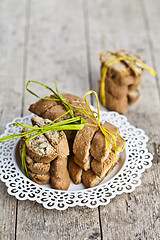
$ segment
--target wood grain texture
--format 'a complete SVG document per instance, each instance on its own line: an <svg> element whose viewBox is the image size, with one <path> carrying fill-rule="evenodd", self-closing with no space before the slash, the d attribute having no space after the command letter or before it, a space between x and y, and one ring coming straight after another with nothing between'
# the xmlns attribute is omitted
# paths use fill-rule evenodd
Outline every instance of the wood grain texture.
<svg viewBox="0 0 160 240"><path fill-rule="evenodd" d="M77 94L83 97L86 91L89 90L88 75L86 48L84 23L82 3L82 0L74 1L49 1L51 0L43 1L32 0L31 4L28 39L27 54L26 80L35 80L40 81L53 87L54 89L54 80L56 80L58 85L59 91ZM37 100L26 92L25 95L25 103L24 108L25 114L28 107L31 102ZM44 89L40 88L40 92L41 95L50 93ZM33 90L38 88L33 86Z"/></svg>
<svg viewBox="0 0 160 240"><path fill-rule="evenodd" d="M26 48L26 52L25 81L32 79L40 81L54 88L53 79L57 81L59 91L64 92L71 92L83 97L85 91L89 90L86 48L82 2L82 1L69 1L62 0L58 1L39 1L31 0L28 29L28 38ZM17 240L23 239L23 240L31 238L38 239L90 239L100 239L100 235L99 216L98 209L93 210L86 208L75 207L61 212L56 210L48 211L38 204L27 201L18 203L17 228ZM27 110L29 106L33 101L37 101L36 97L32 97L29 93L25 92L24 95L24 115L28 114ZM49 93L44 89L37 89L37 86L32 85L32 89L39 92L41 96Z"/></svg>
<svg viewBox="0 0 160 240"><path fill-rule="evenodd" d="M18 240L23 238L24 239L56 239L60 240L81 239L101 239L100 237L99 224L99 220L97 216L97 209L93 210L85 207L80 207L70 208L64 211L50 210L45 209L43 206L34 202L24 201L26 202L19 202L19 214L18 219L17 238Z"/></svg>
<svg viewBox="0 0 160 240"><path fill-rule="evenodd" d="M1 1L0 2L0 66L0 134L3 133L6 123L12 120L12 119L21 115L22 84L23 72L24 43L25 21L25 17L26 1L19 2L18 0L12 1ZM16 225L16 212L17 200L11 196L7 193L7 189L4 183L0 182L0 239L7 240L11 240L15 238ZM20 7L15 8L16 4Z"/></svg>
<svg viewBox="0 0 160 240"><path fill-rule="evenodd" d="M157 118L160 119L160 114L158 111L160 105L156 80L154 77L145 72L143 76L141 91L141 96L135 104L129 108L127 115L129 122L134 125L143 129L149 137L148 147L150 152L154 155L153 166L142 175L142 185L136 189L132 194L123 194L113 199L109 205L104 207L100 207L102 229L103 239L159 239L160 235L159 228L160 221L159 217L160 201L159 184L160 180L159 176L160 172L159 165L159 135L160 127ZM124 0L118 3L118 2L114 0L109 2L103 1L95 1L93 6L92 1L88 1L88 24L90 53L92 85L96 91L98 88L97 80L100 75L98 74L99 62L97 54L100 50L101 42L101 36L105 34L117 47L119 49L125 49L139 54L150 66L154 65L152 58L153 53L149 42L148 35L144 17L142 13L143 9L139 1L135 1L133 2ZM106 43L109 50L113 50L107 42Z"/></svg>
<svg viewBox="0 0 160 240"><path fill-rule="evenodd" d="M160 117L160 103L158 93L160 72L159 67L160 59L159 54L160 50L159 45L160 37L158 25L160 18L159 12L160 4L158 0L149 1L149 0L121 1L115 0L110 1L100 0L91 1L73 0L46 1L40 0L13 0L0 0L0 57L0 94L0 133L2 133L7 122L18 116L28 114L28 106L37 99L25 91L25 85L28 80L37 80L54 87L53 79L57 80L59 91L74 93L82 97L90 88L98 92L98 81L100 77L99 71L100 65L98 54L102 49L101 38L104 34L115 44L118 49L125 49L138 53L147 64L156 68L158 74L156 78L145 72L143 76L142 85L140 89L141 95L138 101L131 107L126 115L130 123L144 130L149 137L148 149L154 156L152 167L142 174L142 185L129 194L123 194L114 198L107 206L91 209L84 207L78 207L70 208L64 211L50 210L44 209L39 203L28 201L18 201L7 193L7 189L4 184L0 182L0 239L5 240L12 239L21 240L31 239L82 240L90 240L145 239L160 239L160 185L160 127L159 123ZM35 86L31 87L42 96L49 93L44 89L40 89ZM106 49L113 50L110 45L106 42ZM107 110L102 105L101 110Z"/></svg>
<svg viewBox="0 0 160 240"><path fill-rule="evenodd" d="M157 23L159 20L160 4L158 0L151 1L147 0L148 1L141 0L141 5L142 9L143 17L145 21L145 26L147 30L147 37L149 41L150 48L152 52L152 60L155 70L156 68L157 73L157 77L156 77L158 89L159 89L159 96L160 94L160 71L159 67L160 59L160 50L159 46L160 38L159 28Z"/></svg>

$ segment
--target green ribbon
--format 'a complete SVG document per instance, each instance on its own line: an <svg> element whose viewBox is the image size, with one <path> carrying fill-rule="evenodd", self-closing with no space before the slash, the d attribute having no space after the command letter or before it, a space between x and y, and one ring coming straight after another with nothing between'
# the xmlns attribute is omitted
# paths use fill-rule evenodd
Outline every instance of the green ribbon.
<svg viewBox="0 0 160 240"><path fill-rule="evenodd" d="M40 135L45 133L53 131L72 130L80 130L84 127L85 123L85 120L81 117L75 117L65 120L58 122L56 122L57 120L67 114L69 113L67 112L61 116L43 127L37 127L28 125L21 123L15 122L17 123L13 123L14 126L20 126L30 129L32 129L25 132L10 135L0 138L0 143L6 142L9 141L23 137L31 134L35 133L35 135L25 139L23 146L22 153L22 167L25 174L29 179L29 177L28 172L26 164L25 155L26 157L26 143Z"/></svg>
<svg viewBox="0 0 160 240"><path fill-rule="evenodd" d="M29 92L33 95L40 99L45 100L57 101L61 101L64 106L71 116L71 117L75 117L74 116L73 110L70 104L68 103L67 102L65 98L59 93L57 86L56 81L54 81L56 89L56 93L53 89L46 85L34 80L29 80L26 85L26 90ZM31 82L34 83L38 84L49 90L54 94L53 97L55 96L57 98L42 98L28 88L28 87Z"/></svg>

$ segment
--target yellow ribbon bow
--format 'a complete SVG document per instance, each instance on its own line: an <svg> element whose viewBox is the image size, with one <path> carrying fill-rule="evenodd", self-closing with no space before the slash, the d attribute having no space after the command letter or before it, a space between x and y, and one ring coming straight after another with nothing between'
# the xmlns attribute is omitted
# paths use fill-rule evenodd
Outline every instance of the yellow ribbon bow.
<svg viewBox="0 0 160 240"><path fill-rule="evenodd" d="M109 66L117 62L122 61L129 62L131 65L131 67L136 76L137 76L137 71L136 73L135 67L137 67L144 70L148 71L151 74L155 76L156 75L156 71L152 68L137 58L128 56L124 54L124 55L119 54L118 52L114 53L109 51L106 51L106 53L101 53L98 55L103 56L109 56L113 57L105 62L102 68L102 76L100 86L100 100L105 107L106 102L105 95L105 79L107 72Z"/></svg>
<svg viewBox="0 0 160 240"><path fill-rule="evenodd" d="M83 114L85 115L94 122L92 123L94 124L90 123L85 123L92 126L98 126L105 138L106 142L106 146L107 150L111 151L111 149L113 147L114 148L115 152L115 159L116 157L116 152L123 152L123 151L125 147L125 140L117 133L111 130L107 129L101 125L100 118L99 102L98 97L96 92L92 90L89 90L84 96L85 102L88 108L88 110L90 113L89 115L84 109ZM97 103L97 117L95 117L94 113L96 112L92 111L87 100L86 99L87 95L91 94L93 93L95 95ZM123 140L124 141L124 145L123 148L118 148L116 143L117 137ZM110 135L112 137L113 141L113 143L110 139L108 135ZM112 147L111 146L110 148L110 144L111 144Z"/></svg>

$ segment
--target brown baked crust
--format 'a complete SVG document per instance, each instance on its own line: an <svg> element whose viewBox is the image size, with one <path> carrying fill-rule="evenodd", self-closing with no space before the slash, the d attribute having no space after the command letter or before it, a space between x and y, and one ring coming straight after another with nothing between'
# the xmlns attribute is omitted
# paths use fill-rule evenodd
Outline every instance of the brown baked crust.
<svg viewBox="0 0 160 240"><path fill-rule="evenodd" d="M65 108L61 102L59 101L45 100L41 99L36 102L30 105L29 110L30 111L34 113L39 116L44 116L42 117L47 118L51 120L55 120L56 118L60 116L66 112ZM76 104L78 105L79 103L84 104L84 99L83 99L78 96L72 94L66 93L62 94L62 96L66 99L68 103L73 104L73 105ZM57 97L52 95L51 96L47 96L44 98L57 98ZM65 118L70 118L70 117L69 113ZM56 107L57 111L58 111L56 115L56 111L54 107Z"/></svg>
<svg viewBox="0 0 160 240"><path fill-rule="evenodd" d="M78 159L84 163L88 161L90 161L90 152L91 142L93 137L95 133L98 129L98 127L92 126L85 124L85 125L82 130L79 130L76 135L73 146L73 152ZM87 120L87 122L90 122L90 120Z"/></svg>
<svg viewBox="0 0 160 240"><path fill-rule="evenodd" d="M65 133L62 131L50 131L52 132L44 133L45 136L48 140L54 149L57 154L57 156L61 156L61 157L70 155L69 154L69 148L67 139ZM43 127L51 122L50 120L41 118L37 116L32 118L32 122L35 126L36 123L39 127Z"/></svg>
<svg viewBox="0 0 160 240"><path fill-rule="evenodd" d="M79 102L84 103L85 102L84 99L83 99L78 96L68 93L62 93L61 95L65 98L68 103L72 104L76 102Z"/></svg>
<svg viewBox="0 0 160 240"><path fill-rule="evenodd" d="M54 189L63 190L68 190L71 181L67 167L67 157L58 157L53 161L51 162L51 166L50 170L51 174L51 182L52 186Z"/></svg>
<svg viewBox="0 0 160 240"><path fill-rule="evenodd" d="M86 188L90 188L96 186L101 182L102 182L105 177L106 176L108 171L110 170L108 169L106 169L101 176L102 177L100 177L93 172L92 169L90 169L86 171L83 171L82 176L82 181L84 185ZM118 154L115 163L114 161L114 166L118 163L120 155L121 154Z"/></svg>
<svg viewBox="0 0 160 240"><path fill-rule="evenodd" d="M89 169L90 169L91 156L90 158L87 158L89 159L85 162L83 162L79 160L75 155L74 157L74 162L80 167L86 171Z"/></svg>
<svg viewBox="0 0 160 240"><path fill-rule="evenodd" d="M40 163L34 162L27 154L25 157L27 168L33 173L43 175L47 173L48 171L49 173L50 167L50 163L46 164L44 163Z"/></svg>
<svg viewBox="0 0 160 240"><path fill-rule="evenodd" d="M79 166L72 160L70 158L69 165L69 173L72 179L75 184L80 184L82 179L82 177L83 169Z"/></svg>
<svg viewBox="0 0 160 240"><path fill-rule="evenodd" d="M57 157L57 153L53 147L49 142L47 138L42 134L30 140L31 141L26 142L26 152L29 157L36 162L44 163L48 163L50 162ZM37 133L32 133L34 134L30 134L23 137L22 140L24 143L25 139L26 139L36 134ZM26 127L25 129L24 127L23 131L27 131Z"/></svg>
<svg viewBox="0 0 160 240"><path fill-rule="evenodd" d="M105 77L105 105L109 110L113 110L123 114L128 111L128 103L129 105L133 103L137 100L139 96L138 85L139 85L141 76L144 70L135 65L134 66L128 61L119 61L107 67L107 73ZM125 55L133 58L140 59L140 57L127 51L121 50L115 52L119 55ZM100 56L101 66L101 78L102 76L102 70L105 63L105 62L114 58L113 56L108 56L102 55L104 56ZM99 85L99 89L101 89L101 81L100 79Z"/></svg>
<svg viewBox="0 0 160 240"><path fill-rule="evenodd" d="M128 97L128 102L130 106L132 104L139 98L140 94L140 93L138 89L130 91L129 90Z"/></svg>
<svg viewBox="0 0 160 240"><path fill-rule="evenodd" d="M128 100L127 96L124 96L124 97L120 99L113 97L110 93L106 92L105 93L106 104L105 105L109 110L113 110L123 114L127 112L128 108Z"/></svg>
<svg viewBox="0 0 160 240"><path fill-rule="evenodd" d="M48 119L52 121L58 118L62 115L66 113L66 110L64 106L60 105L57 105L53 106L45 111L42 115L42 116L44 119ZM66 115L62 118L61 117L60 121L66 119L70 118L70 115L68 114Z"/></svg>
<svg viewBox="0 0 160 240"><path fill-rule="evenodd" d="M42 175L33 173L32 172L28 170L28 174L30 179L36 183L42 185L48 184L50 181L50 172L46 172L48 173Z"/></svg>
<svg viewBox="0 0 160 240"><path fill-rule="evenodd" d="M42 100L42 99L38 101L30 106L29 109L32 112L44 118L44 119L48 119L52 121L56 119L67 112L61 101ZM66 100L67 102L77 108L81 108L81 104L84 107L86 107L84 99L81 98L72 94L66 93L62 94L62 95ZM74 139L76 132L77 131L73 131L67 130L65 131L64 131L69 141ZM74 109L73 110L75 117L78 116L83 116L84 118L84 115L78 111ZM67 114L58 120L58 121L62 121L63 120L68 119L71 117L70 114ZM44 98L53 98L53 96L48 96Z"/></svg>
<svg viewBox="0 0 160 240"><path fill-rule="evenodd" d="M84 185L86 188L90 188L98 185L103 179L99 178L96 174L95 176L94 172L90 169L86 171L83 171L82 176L82 181Z"/></svg>
<svg viewBox="0 0 160 240"><path fill-rule="evenodd" d="M141 81L141 78L139 77L135 77L134 82L134 83L129 85L128 88L128 92L129 92L133 90L137 90L138 87Z"/></svg>
<svg viewBox="0 0 160 240"><path fill-rule="evenodd" d="M57 102L55 101L50 100L46 100L40 99L40 100L30 105L29 110L30 111L38 115L38 116L42 116L46 110L52 107L57 105ZM54 96L47 96L44 98L54 98Z"/></svg>
<svg viewBox="0 0 160 240"><path fill-rule="evenodd" d="M113 97L120 99L124 98L124 95L125 97L128 93L128 86L126 85L119 85L114 82L111 78L107 77L105 85L105 91L109 92Z"/></svg>
<svg viewBox="0 0 160 240"><path fill-rule="evenodd" d="M132 84L127 81L127 77L132 76L134 77L135 75L134 71L132 70L132 66L130 62L120 61L117 62L109 66L108 67L107 72L107 76L112 78L117 84L122 85L126 84L127 85ZM125 55L124 54L130 57L136 58L140 59L140 57L130 52L122 50L117 51L117 53L121 55ZM114 56L100 56L100 60L103 67L103 64L107 61L114 58L112 57ZM141 76L143 72L143 70L135 65L134 68L136 72L137 76Z"/></svg>
<svg viewBox="0 0 160 240"><path fill-rule="evenodd" d="M93 159L92 163L91 161L91 168L94 173L99 177L102 178L104 178L109 170L111 168L112 164L116 164L119 161L120 153L116 153L116 157L115 159L115 154L114 152L110 152L110 153L107 159L103 162L102 163L96 160L97 159Z"/></svg>
<svg viewBox="0 0 160 240"><path fill-rule="evenodd" d="M95 133L95 134L92 141L91 148L91 153L92 157L94 157L97 161L104 162L107 158L109 154L109 150L106 147L106 142L104 134L99 130ZM119 133L119 129L110 123L106 121L103 125L106 129L108 129L117 133ZM114 143L113 139L111 135L106 133L112 143ZM112 148L112 146L113 145L109 144L110 148Z"/></svg>

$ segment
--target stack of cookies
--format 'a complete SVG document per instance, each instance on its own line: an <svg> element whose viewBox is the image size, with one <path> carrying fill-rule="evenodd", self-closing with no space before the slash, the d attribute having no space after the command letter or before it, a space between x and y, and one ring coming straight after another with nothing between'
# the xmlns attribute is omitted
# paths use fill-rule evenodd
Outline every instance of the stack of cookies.
<svg viewBox="0 0 160 240"><path fill-rule="evenodd" d="M66 113L66 109L63 105L61 101L47 100L40 99L40 100L35 103L30 105L29 110L30 111L35 114L45 119L49 119L49 120L53 121L62 115ZM66 93L65 93L61 95L66 99L67 103L71 104L73 107L81 109L86 108L86 105L84 99L74 95ZM69 145L72 146L74 137L75 137L76 131L74 131L66 130L65 133L69 142ZM74 114L75 117L80 116L86 117L84 115L79 112L75 110L73 110ZM67 119L71 117L70 114L68 114L59 119L59 121L61 121ZM47 96L44 98L58 98L52 95L51 96Z"/></svg>
<svg viewBox="0 0 160 240"><path fill-rule="evenodd" d="M128 109L128 105L132 104L137 100L140 95L138 88L139 84L140 84L141 78L143 71L142 69L135 65L133 66L130 62L126 61L119 61L107 67L107 73L105 79L105 105L109 110L113 110L118 112L121 113L125 113ZM140 59L140 57L129 52L120 50L116 52L118 55L130 57L138 59ZM101 67L101 78L102 76L102 70L105 63L110 60L113 59L113 56L108 56L102 55L101 57L100 55ZM101 81L99 82L100 86L100 93L101 91Z"/></svg>
<svg viewBox="0 0 160 240"><path fill-rule="evenodd" d="M93 126L93 121L85 116L74 108L74 116L80 116L85 117L86 123L82 130L76 131L53 131L42 134L26 143L26 162L30 178L35 182L41 184L45 184L51 182L53 189L68 190L70 183L70 176L75 184L83 183L85 187L92 187L98 185L105 177L108 171L119 161L120 153L115 153L113 146L113 139L109 133L108 137L112 143L108 144L112 151L107 150L106 145L106 139L97 125ZM67 111L61 102L41 99L30 106L29 110L39 116L32 117L32 123L34 126L43 127L59 117ZM77 108L82 108L82 110L87 108L85 101L78 97L71 94L62 94L68 103ZM103 126L108 129L119 134L119 129L108 122L104 122ZM119 149L123 147L124 142L117 138L116 144ZM20 148L20 153L25 139L33 135L28 135L21 139ZM58 120L59 121L70 118L72 117L68 114ZM49 96L48 98L54 98L54 96ZM69 143L70 145L70 152L69 149ZM23 129L25 132L27 129ZM69 161L67 160L69 155Z"/></svg>
<svg viewBox="0 0 160 240"><path fill-rule="evenodd" d="M25 158L27 167L28 168L28 172L30 179L39 184L47 184L51 181L52 187L56 189L67 190L70 184L70 178L67 167L67 161L69 153L69 148L67 139L65 133L62 131L52 131L40 135L32 139L26 143L26 154ZM32 118L32 122L35 127L43 127L51 122L51 121L37 116ZM25 136L21 138L20 145L19 150L20 148L20 156L21 154L23 145L25 140L30 137L35 135L37 133L33 133ZM23 131L27 131L29 129L24 128Z"/></svg>
<svg viewBox="0 0 160 240"><path fill-rule="evenodd" d="M114 148L112 148L113 139L111 135L107 134L110 139L111 143L110 142L111 153L106 147L106 140L104 136L101 131L97 127L86 124L83 129L78 131L75 138L73 146L73 150L74 156L72 156L69 162L69 172L72 179L75 184L83 183L85 187L93 187L97 185L104 179L108 172L111 167L115 166L118 161L120 156L119 152L115 154ZM119 129L108 122L106 122L102 125L106 128L119 134ZM117 147L122 148L124 143L121 139L117 138ZM86 123L90 123L89 119Z"/></svg>

